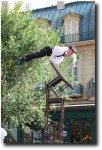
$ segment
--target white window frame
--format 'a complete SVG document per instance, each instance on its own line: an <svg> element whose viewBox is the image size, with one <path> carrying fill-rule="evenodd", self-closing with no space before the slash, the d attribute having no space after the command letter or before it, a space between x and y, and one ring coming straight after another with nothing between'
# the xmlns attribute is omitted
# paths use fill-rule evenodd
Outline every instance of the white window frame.
<svg viewBox="0 0 102 150"><path fill-rule="evenodd" d="M70 43L71 42L78 41L79 39L79 29L80 19L80 15L74 13L71 13L67 14L67 15L63 17L64 23L64 27L63 25L64 29L65 41L66 44L66 42ZM73 23L74 22L76 23ZM74 25L76 26L73 26Z"/></svg>

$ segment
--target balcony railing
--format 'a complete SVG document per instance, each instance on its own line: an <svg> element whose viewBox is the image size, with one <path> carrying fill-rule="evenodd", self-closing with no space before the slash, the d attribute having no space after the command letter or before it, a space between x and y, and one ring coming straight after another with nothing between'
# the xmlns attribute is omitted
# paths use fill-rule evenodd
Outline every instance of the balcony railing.
<svg viewBox="0 0 102 150"><path fill-rule="evenodd" d="M79 84L73 86L73 90L71 89L68 90L68 95L71 96L78 95L82 96L83 94L83 85Z"/></svg>
<svg viewBox="0 0 102 150"><path fill-rule="evenodd" d="M71 34L61 36L61 43L66 43L77 42L82 41L91 40L95 39L95 32L93 31L91 32L86 32Z"/></svg>

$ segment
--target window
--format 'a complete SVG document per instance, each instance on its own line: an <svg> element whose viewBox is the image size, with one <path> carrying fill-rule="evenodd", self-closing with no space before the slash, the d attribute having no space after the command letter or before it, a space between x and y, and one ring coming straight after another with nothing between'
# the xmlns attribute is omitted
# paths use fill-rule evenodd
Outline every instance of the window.
<svg viewBox="0 0 102 150"><path fill-rule="evenodd" d="M79 40L79 28L80 16L79 15L74 13L69 13L71 14L66 14L68 15L64 16L63 20L64 18L64 29L65 43L68 42L66 43L74 42Z"/></svg>
<svg viewBox="0 0 102 150"><path fill-rule="evenodd" d="M40 22L42 26L44 29L49 29L47 28L51 26L51 21L47 20L48 19L36 18L38 19L34 22Z"/></svg>
<svg viewBox="0 0 102 150"><path fill-rule="evenodd" d="M93 132L95 135L95 131L92 130L95 125L95 120L93 119L88 119L84 118L86 119L79 119L81 120L77 119L71 119L71 143L76 143L74 144L79 143L92 143L92 141L94 137L93 136Z"/></svg>

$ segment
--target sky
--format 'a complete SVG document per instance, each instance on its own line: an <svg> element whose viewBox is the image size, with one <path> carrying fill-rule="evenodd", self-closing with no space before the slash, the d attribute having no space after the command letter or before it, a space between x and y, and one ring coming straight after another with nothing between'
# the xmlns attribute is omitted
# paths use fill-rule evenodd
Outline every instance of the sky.
<svg viewBox="0 0 102 150"><path fill-rule="evenodd" d="M9 1L13 8L14 2L14 1L18 2L16 1L23 1L25 5L28 4L30 9L31 10L35 9L42 8L50 6L57 5L57 1L64 1L64 5L66 3L68 3L76 1L82 1L82 0L2 0L5 1ZM95 0L96 3L99 3L101 1L99 0ZM83 0L85 1L95 1L93 0Z"/></svg>
<svg viewBox="0 0 102 150"><path fill-rule="evenodd" d="M64 1L64 4L67 3L75 1L76 0L22 0L20 1L22 1L26 4L24 5L29 4L30 11L31 10L39 8L42 8L54 5L57 5L57 1ZM17 1L15 2L19 1L21 0L19 0L8 0L12 6L13 6L14 1ZM7 0L3 0L6 1L7 1Z"/></svg>
<svg viewBox="0 0 102 150"><path fill-rule="evenodd" d="M75 0L69 1L71 0L34 0L36 1L32 0L25 0L28 1L30 8L33 9L41 8L50 6L55 5L57 5L57 1L64 1L64 3L66 3L74 1Z"/></svg>

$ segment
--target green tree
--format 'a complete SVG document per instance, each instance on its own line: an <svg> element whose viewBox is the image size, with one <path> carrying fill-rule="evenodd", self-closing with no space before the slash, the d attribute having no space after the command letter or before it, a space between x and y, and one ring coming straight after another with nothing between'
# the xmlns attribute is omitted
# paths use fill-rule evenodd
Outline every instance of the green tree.
<svg viewBox="0 0 102 150"><path fill-rule="evenodd" d="M1 107L1 116L2 124L7 125L8 121L14 125L14 126L18 126L20 123L24 128L27 123L31 124L32 121L36 122L37 125L42 126L43 126L44 120L44 113L45 97L44 82L49 80L51 78L52 74L48 59L47 57L39 59L37 59L31 62L27 63L26 63L22 66L18 67L17 64L17 58L33 51L38 51L46 45L55 45L59 44L60 38L59 40L58 32L53 31L50 27L47 30L43 28L44 24L42 20L36 21L37 20L31 17L31 13L30 11L26 11L21 13L20 12L21 3L17 3L14 8L13 10L9 10L7 7L3 7L1 13L1 41L2 39L1 45L2 49L1 50L1 57L2 79L1 83L2 87L2 91L1 96L2 94Z"/></svg>

